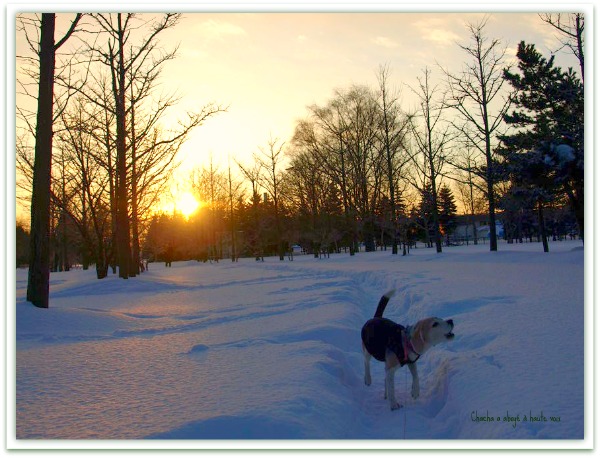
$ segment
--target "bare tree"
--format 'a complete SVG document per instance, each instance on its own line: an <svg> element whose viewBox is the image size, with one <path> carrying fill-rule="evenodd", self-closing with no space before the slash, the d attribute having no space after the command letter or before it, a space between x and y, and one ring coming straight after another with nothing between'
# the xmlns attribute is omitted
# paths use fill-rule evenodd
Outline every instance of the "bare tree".
<svg viewBox="0 0 600 458"><path fill-rule="evenodd" d="M511 96L509 95L498 101L504 95L503 91L506 48L498 39L489 40L484 34L486 19L477 24L468 24L467 28L471 35L471 44L458 46L471 58L460 73L454 74L442 68L447 78L449 93L447 104L458 112L460 121L453 124L464 137L466 141L480 152L486 159L486 178L490 233L490 251L497 251L496 218L495 214L496 202L494 187L497 179L495 171L493 153L495 136L503 124L503 118L511 103Z"/></svg>
<svg viewBox="0 0 600 458"><path fill-rule="evenodd" d="M437 93L439 93L439 85L431 85L431 71L426 67L423 71L423 78L418 78L419 88L411 90L419 97L420 107L419 113L412 119L411 128L416 147L416 152L414 164L419 170L421 175L427 178L424 184L431 187L431 207L434 238L437 252L442 253L442 241L440 231L438 208L438 179L446 162L450 144L454 139L450 124L442 117L447 106L444 94L436 100Z"/></svg>
<svg viewBox="0 0 600 458"><path fill-rule="evenodd" d="M107 21L118 22L113 15L96 15L96 19L78 28L85 28L85 34L78 35L85 48L85 62L101 63L86 75L85 84L72 85L67 76L69 72L61 71L61 83L68 91L79 93L73 110L65 110L64 96L55 116L54 131L60 140L61 156L64 160L57 169L55 178L69 184L63 188L56 186L52 188L51 203L56 205L61 216L60 226L65 227L65 215L76 225L93 254L99 278L106 276L105 267L109 261L116 272L113 250L117 236L117 196L120 183L124 182L128 220L130 220L132 260L139 260L139 237L144 228L143 223L177 164L175 156L191 130L222 108L213 104L206 105L199 111L187 114L175 127L168 130L159 125L166 111L178 102L176 95L155 97L155 90L163 63L173 58L174 52L164 52L153 42L142 42L146 49L139 49L130 43L124 49L126 71L125 116L125 179L117 177L117 100L115 96L115 61L106 62L107 56L118 56L115 36L110 35L103 48L100 44L108 33L99 25L101 16ZM19 134L17 164L24 177L18 184L26 190L30 190L33 179L33 156L27 142L27 135L35 126L29 119L24 104L18 111L26 132ZM141 30L157 31L161 27L150 20L136 21L132 21L126 34L136 35ZM139 264L132 261L127 275L138 273ZM28 31L33 27L23 19L22 29ZM23 83L22 92L26 95L27 86ZM79 188L76 193L72 192L76 184Z"/></svg>
<svg viewBox="0 0 600 458"><path fill-rule="evenodd" d="M165 172L176 167L175 155L192 130L214 114L225 109L210 103L197 112L187 113L187 119L179 122L179 126L168 133L160 127L159 123L166 111L179 100L173 95L151 100L164 64L175 57L177 49L166 51L159 47L158 35L177 24L181 14L167 14L141 18L136 14L94 14L94 16L108 41L104 46L93 45L92 51L109 70L112 96L111 108L114 113L114 149L115 153L113 206L115 210L115 234L120 277L125 278L136 275L139 271L139 259L140 217L143 212L144 200L147 208L156 201L157 191L165 185ZM134 37L138 37L138 42L133 42Z"/></svg>
<svg viewBox="0 0 600 458"><path fill-rule="evenodd" d="M58 147L63 154L67 154L69 165L69 193L63 187L62 194L53 193L53 202L66 213L75 224L84 242L85 251L84 259L87 255L87 251L91 251L98 279L106 278L109 261L112 255L110 197L109 189L110 175L105 167L105 161L98 161L98 158L103 158L104 142L103 126L97 105L86 102L85 97L78 97L72 109L65 112L60 118L64 129L58 134ZM65 179L64 172L61 178Z"/></svg>
<svg viewBox="0 0 600 458"><path fill-rule="evenodd" d="M219 239L218 235L222 228L222 222L226 208L228 195L227 191L228 187L228 178L215 164L211 154L208 168L207 166L193 171L191 179L191 186L194 193L200 201L205 202L209 212L209 223L207 228L208 236L208 255L210 260L218 261L221 257L221 252L219 249Z"/></svg>
<svg viewBox="0 0 600 458"><path fill-rule="evenodd" d="M322 165L319 155L304 143L302 139L302 129L298 126L293 141L293 147L290 152L291 164L286 184L288 189L289 199L297 215L301 231L301 241L305 243L310 242L310 248L315 258L319 258L321 254L328 254L333 244L337 244L339 231L334 227L334 221L338 220L342 223L341 210L340 193L335 181Z"/></svg>
<svg viewBox="0 0 600 458"><path fill-rule="evenodd" d="M38 307L49 308L49 286L50 266L49 255L51 173L52 165L54 85L56 62L56 52L69 38L73 34L82 14L77 14L69 30L61 40L55 43L55 13L44 13L41 17L39 51L39 81L37 117L35 132L35 157L33 167L33 182L31 204L31 233L30 256L27 293L27 300L31 302Z"/></svg>
<svg viewBox="0 0 600 458"><path fill-rule="evenodd" d="M260 210L259 206L261 200L259 191L260 187L261 167L256 161L252 167L242 165L236 161L236 163L240 169L244 177L250 182L251 188L251 208L250 212L251 228L251 232L246 234L246 242L250 245L256 261L264 261L263 234L263 228L260 219Z"/></svg>
<svg viewBox="0 0 600 458"><path fill-rule="evenodd" d="M380 114L376 99L373 92L370 88L362 86L353 86L336 101L341 104L339 108L345 128L345 133L342 137L344 147L348 154L350 177L352 183L349 192L361 224L363 239L367 251L375 251L375 214L381 198L381 191L385 178L384 172L385 156L384 151L379 140Z"/></svg>
<svg viewBox="0 0 600 458"><path fill-rule="evenodd" d="M284 172L282 169L284 157L284 150L285 142L280 142L278 139L270 138L265 148L259 147L260 154L254 154L255 160L260 165L262 172L260 178L260 183L269 195L273 201L274 207L275 225L277 249L280 260L283 261L285 256L285 248L282 233L281 208L282 194L282 184L284 177Z"/></svg>
<svg viewBox="0 0 600 458"><path fill-rule="evenodd" d="M335 91L334 96L325 106L309 106L310 117L298 124L295 135L295 143L300 144L306 150L310 150L319 157L319 162L323 168L334 180L339 188L342 199L346 224L344 231L352 256L358 248L359 235L361 235L367 251L375 250L375 240L377 216L385 191L387 179L387 166L382 113L377 94L368 87L355 85L347 89ZM391 158L393 158L393 139L391 108L388 112L388 136Z"/></svg>
<svg viewBox="0 0 600 458"><path fill-rule="evenodd" d="M484 206L485 180L481 178L481 173L478 173L482 168L478 160L480 155L475 152L471 146L467 145L458 151L451 162L456 172L449 176L457 185L460 197L465 213L469 215L470 223L472 228L474 244L478 244L477 229L475 215L484 211Z"/></svg>
<svg viewBox="0 0 600 458"><path fill-rule="evenodd" d="M132 254L134 262L134 270L139 273L140 248L139 244L142 220L149 220L151 211L179 163L176 159L177 154L193 129L203 124L211 116L226 109L218 105L209 103L196 113L187 113L185 119L179 121L177 127L167 131L160 124L167 109L175 105L179 99L174 97L158 98L149 108L142 105L143 95L133 92L130 102L130 139L128 159L128 169L130 169L130 190L132 237ZM146 74L136 75L135 81L143 83L146 79ZM153 84L145 83L148 88L153 88Z"/></svg>
<svg viewBox="0 0 600 458"><path fill-rule="evenodd" d="M98 14L94 15L103 31L108 35L108 42L106 47L99 47L94 50L100 57L100 61L108 67L110 71L113 97L115 102L116 134L116 239L117 255L120 277L126 279L136 273L135 267L137 263L132 262L130 224L128 201L129 195L128 191L127 146L127 111L126 98L132 83L131 75L135 73L135 69L144 65L153 53L157 45L157 35L176 24L181 15L175 14L165 14L157 20L149 25L149 31L135 47L130 41L133 31L140 27L136 22L135 14L117 14Z"/></svg>
<svg viewBox="0 0 600 458"><path fill-rule="evenodd" d="M308 107L311 114L310 120L301 121L297 126L294 141L302 144L304 149L310 150L319 160L323 167L331 176L339 188L342 199L345 223L343 232L349 239L349 250L351 257L355 254L358 243L358 234L356 222L356 209L351 199L350 192L350 168L347 149L344 139L348 128L342 116L342 106L337 97L326 106L322 107L315 105Z"/></svg>
<svg viewBox="0 0 600 458"><path fill-rule="evenodd" d="M238 255L236 231L236 224L234 208L234 202L241 197L241 189L243 183L232 178L231 166L229 163L228 168L228 193L230 216L231 258L233 263L238 261Z"/></svg>
<svg viewBox="0 0 600 458"><path fill-rule="evenodd" d="M377 75L379 86L379 102L382 119L381 134L381 141L385 152L386 170L390 207L389 222L392 232L392 254L398 254L398 237L399 233L397 211L397 201L398 195L396 187L397 176L401 173L402 168L410 161L410 156L406 153L405 138L409 130L409 123L410 117L403 114L399 105L400 92L390 90L389 85L390 70L388 66L382 65L379 69Z"/></svg>
<svg viewBox="0 0 600 458"><path fill-rule="evenodd" d="M561 13L545 13L539 16L545 22L555 28L560 34L559 40L562 44L555 52L568 48L578 60L580 68L582 83L584 79L584 13L578 13L567 14Z"/></svg>

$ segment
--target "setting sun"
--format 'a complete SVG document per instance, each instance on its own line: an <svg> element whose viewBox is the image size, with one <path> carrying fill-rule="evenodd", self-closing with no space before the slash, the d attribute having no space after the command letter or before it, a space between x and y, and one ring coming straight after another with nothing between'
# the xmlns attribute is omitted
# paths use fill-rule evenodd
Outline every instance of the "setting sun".
<svg viewBox="0 0 600 458"><path fill-rule="evenodd" d="M165 203L164 199L159 207L164 213L177 213L182 215L186 218L189 218L201 205L195 197L191 193L186 191L187 192L178 193L173 196Z"/></svg>
<svg viewBox="0 0 600 458"><path fill-rule="evenodd" d="M187 218L195 212L199 208L200 204L192 194L188 192L184 192L179 196L177 197L176 204L176 210L180 213Z"/></svg>

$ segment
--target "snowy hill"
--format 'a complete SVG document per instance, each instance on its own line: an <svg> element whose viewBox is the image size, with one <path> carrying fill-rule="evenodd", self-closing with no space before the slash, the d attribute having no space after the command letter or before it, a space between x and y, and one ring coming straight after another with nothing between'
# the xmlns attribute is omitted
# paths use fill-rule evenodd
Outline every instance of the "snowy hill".
<svg viewBox="0 0 600 458"><path fill-rule="evenodd" d="M298 255L293 262L268 259L263 263L245 259L235 264L225 260L217 264L174 263L172 269L151 263L150 271L126 282L115 276L96 281L93 270L51 274L51 309L40 310L25 302L27 271L17 271L16 338L16 439L501 439L583 439L584 433L584 253L580 242L556 242L546 255L538 244L502 245L498 253L490 253L485 245L449 248L439 255L427 249L413 250L407 258L383 252L333 256L327 260ZM392 412L383 397L383 364L373 361L373 385L365 387L359 328L372 316L382 292L397 288L384 316L406 325L431 315L454 319L456 338L433 349L420 359L421 398L410 399L410 375L406 367L396 373L396 393L404 408ZM387 447L403 447L395 441Z"/></svg>

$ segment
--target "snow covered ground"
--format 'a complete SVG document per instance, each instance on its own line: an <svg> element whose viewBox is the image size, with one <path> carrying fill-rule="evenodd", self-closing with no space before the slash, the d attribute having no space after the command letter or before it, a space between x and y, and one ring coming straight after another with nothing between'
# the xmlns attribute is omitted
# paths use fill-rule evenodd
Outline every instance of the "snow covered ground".
<svg viewBox="0 0 600 458"><path fill-rule="evenodd" d="M568 439L566 447L577 447L584 435L584 253L581 242L557 242L544 254L539 244L501 245L499 253L489 253L487 245L445 248L441 255L420 247L404 257L385 252L334 255L327 260L298 255L293 262L268 258L263 264L247 259L209 264L193 262L174 263L172 269L151 263L150 271L126 281L113 277L96 281L93 270L51 274L51 309L38 310L25 301L26 270L16 272L16 439L31 446L31 439L390 439L385 448L403 447L404 439ZM456 338L431 350L419 360L421 398L410 399L411 376L405 367L396 373L396 393L404 408L392 412L383 397L383 364L373 361L373 385L365 387L359 328L373 315L380 295L393 287L399 291L389 304L385 316L406 325L431 315L454 319ZM164 442L146 441L144 446L156 447ZM202 448L207 440L190 446Z"/></svg>

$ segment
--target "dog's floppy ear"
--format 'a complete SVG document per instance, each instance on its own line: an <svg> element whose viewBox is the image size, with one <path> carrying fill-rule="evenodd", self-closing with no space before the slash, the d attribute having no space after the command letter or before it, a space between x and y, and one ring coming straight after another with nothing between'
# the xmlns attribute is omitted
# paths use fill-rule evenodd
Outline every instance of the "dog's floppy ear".
<svg viewBox="0 0 600 458"><path fill-rule="evenodd" d="M434 319L430 317L430 318L423 319L417 322L415 326L415 332L423 334L430 328Z"/></svg>
<svg viewBox="0 0 600 458"><path fill-rule="evenodd" d="M418 353L422 353L425 349L428 338L428 332L434 318L427 318L417 322L414 327L412 342L415 349Z"/></svg>

